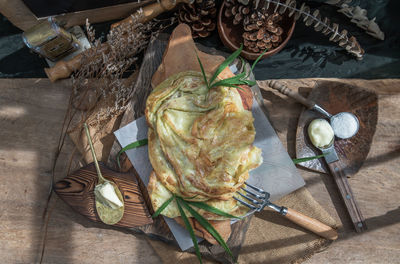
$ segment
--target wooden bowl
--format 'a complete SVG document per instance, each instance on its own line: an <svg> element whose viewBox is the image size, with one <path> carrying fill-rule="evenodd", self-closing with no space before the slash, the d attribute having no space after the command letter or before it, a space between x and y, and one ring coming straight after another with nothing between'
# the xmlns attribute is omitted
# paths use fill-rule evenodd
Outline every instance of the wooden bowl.
<svg viewBox="0 0 400 264"><path fill-rule="evenodd" d="M226 7L224 1L219 11L218 17L218 21L217 26L219 35L224 45L233 51L239 49L241 43L243 43L243 39L242 35L244 32L243 26L241 24L237 25L233 25L231 18L225 18L224 13ZM280 24L283 30L282 39L283 37L283 42L277 47L267 51L261 58L265 58L270 56L280 51L285 46L292 35L295 27L295 21L294 16L289 17L287 11L283 14L283 18ZM242 49L241 56L249 60L256 60L261 53L256 53ZM270 13L273 13L273 9L272 4L269 9Z"/></svg>

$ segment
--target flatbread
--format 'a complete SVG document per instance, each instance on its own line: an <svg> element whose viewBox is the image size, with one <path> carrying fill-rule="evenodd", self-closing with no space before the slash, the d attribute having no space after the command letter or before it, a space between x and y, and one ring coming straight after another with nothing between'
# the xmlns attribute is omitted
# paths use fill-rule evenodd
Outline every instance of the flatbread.
<svg viewBox="0 0 400 264"><path fill-rule="evenodd" d="M232 198L249 176L248 172L262 163L261 150L252 145L255 135L252 113L243 107L242 99L236 88L222 87L214 87L209 91L205 84L202 74L198 72L188 71L173 75L156 87L148 98L146 106L146 117L149 127L148 135L149 141L149 157L154 169L148 189L155 211L174 194L193 201L202 201L227 213L237 216L241 216L247 213L248 209ZM170 217L178 217L180 213L174 201L161 214ZM207 219L214 220L220 220L225 218L199 209L198 212Z"/></svg>

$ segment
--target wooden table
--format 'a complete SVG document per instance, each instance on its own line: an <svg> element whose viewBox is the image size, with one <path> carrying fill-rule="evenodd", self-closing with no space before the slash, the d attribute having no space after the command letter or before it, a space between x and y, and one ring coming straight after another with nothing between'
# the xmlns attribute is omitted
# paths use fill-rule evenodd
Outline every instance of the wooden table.
<svg viewBox="0 0 400 264"><path fill-rule="evenodd" d="M0 255L1 263L37 263L40 256L41 242L43 238L42 215L49 189L51 165L59 135L70 91L69 80L52 84L46 79L1 79L0 84L0 201ZM362 234L352 233L352 227L330 176L299 169L310 191L318 202L343 226L339 231L339 239L322 252L318 253L305 262L310 263L400 263L400 85L400 81L386 80L383 86L381 81L378 126L374 139L373 147L360 173L349 179L351 185L366 219L369 230ZM50 206L52 210L49 225L44 263L159 263L160 259L142 236L115 228L110 228L94 223L75 213L59 199L54 199ZM269 109L271 121L284 145L288 148L289 155L293 157L295 152L294 144L297 119L301 110L300 105L269 90L264 90L263 94ZM60 159L67 163L69 154L74 149L72 144L68 139ZM306 87L313 84L312 80L291 81L295 86ZM64 177L63 171L57 167L57 178ZM301 88L300 92L307 92L307 88ZM370 83L372 88L379 83Z"/></svg>

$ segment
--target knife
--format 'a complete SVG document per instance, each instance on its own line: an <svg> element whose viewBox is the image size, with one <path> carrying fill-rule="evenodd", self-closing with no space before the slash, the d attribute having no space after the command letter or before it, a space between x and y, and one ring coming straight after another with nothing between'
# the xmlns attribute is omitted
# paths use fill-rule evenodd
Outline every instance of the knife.
<svg viewBox="0 0 400 264"><path fill-rule="evenodd" d="M335 181L338 187L341 196L343 200L352 221L356 232L362 232L366 230L367 226L355 199L351 188L347 180L345 172L341 166L338 156L334 147L334 141L327 147L325 148L319 148L322 152L324 154L324 158Z"/></svg>

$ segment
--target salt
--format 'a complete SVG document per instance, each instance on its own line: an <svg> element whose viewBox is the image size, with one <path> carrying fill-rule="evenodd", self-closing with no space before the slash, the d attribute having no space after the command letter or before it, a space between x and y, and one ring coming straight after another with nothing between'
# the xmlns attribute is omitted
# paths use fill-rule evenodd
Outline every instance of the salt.
<svg viewBox="0 0 400 264"><path fill-rule="evenodd" d="M350 113L344 112L342 112L332 117L330 121L332 127L334 131L334 134L339 138L345 139L349 138L353 136L357 133L359 127L359 123L357 117Z"/></svg>

